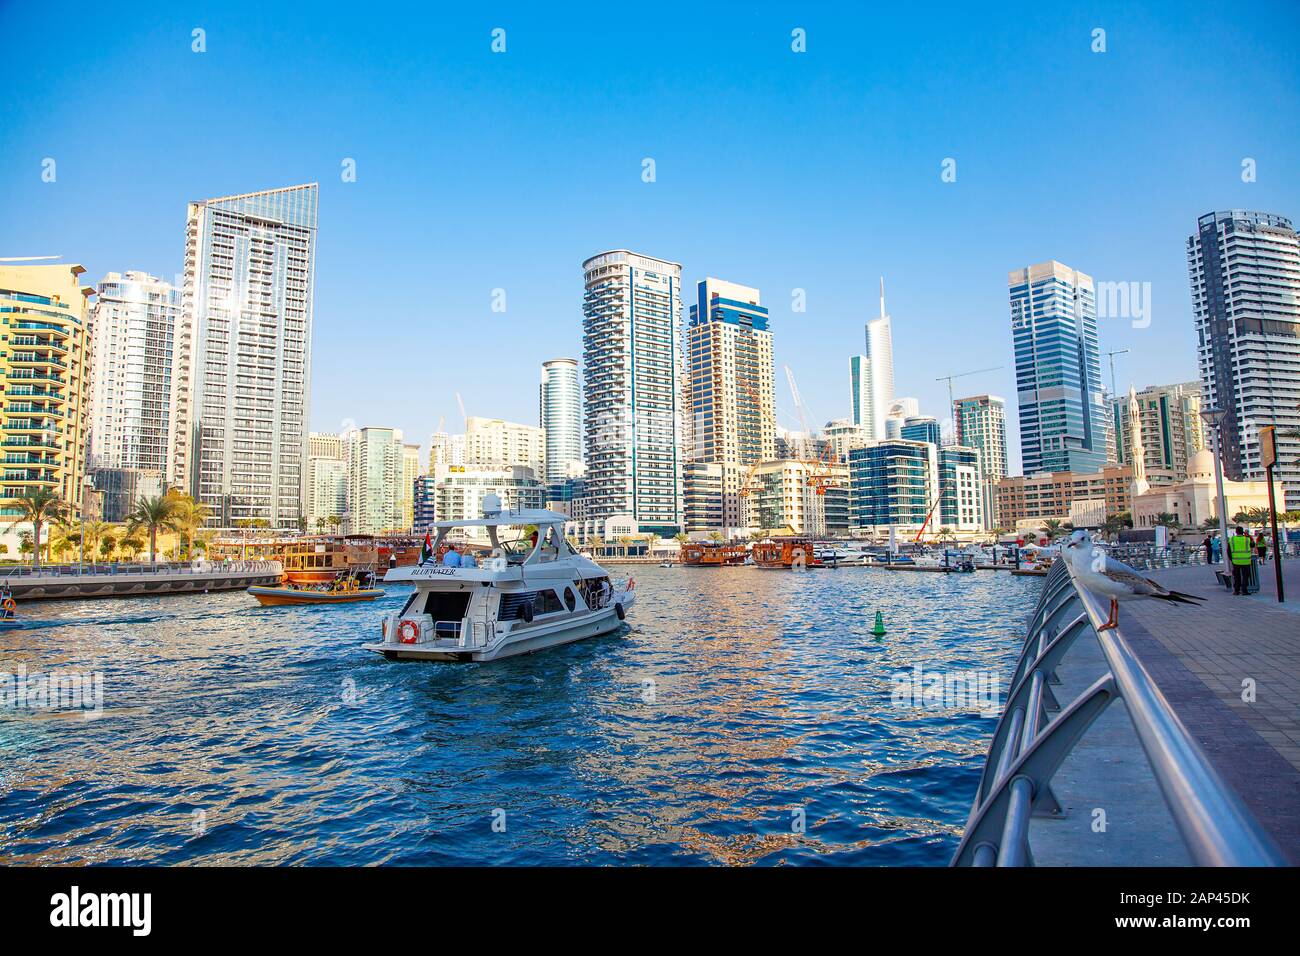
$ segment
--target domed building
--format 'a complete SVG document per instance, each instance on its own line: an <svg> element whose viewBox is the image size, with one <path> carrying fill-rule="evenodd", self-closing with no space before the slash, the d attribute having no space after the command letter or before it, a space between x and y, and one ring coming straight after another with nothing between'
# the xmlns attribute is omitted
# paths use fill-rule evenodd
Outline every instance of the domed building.
<svg viewBox="0 0 1300 956"><path fill-rule="evenodd" d="M1188 458L1188 479L1177 484L1159 487L1134 495L1132 511L1135 529L1156 527L1156 519L1163 511L1175 515L1185 532L1197 532L1204 521L1218 518L1218 502L1213 453L1208 449L1202 449ZM1235 482L1224 478L1224 494L1227 500L1227 517L1230 525L1233 515L1243 510L1268 507L1268 491L1266 481ZM1282 482L1276 481L1274 485L1276 499L1280 508L1284 500Z"/></svg>

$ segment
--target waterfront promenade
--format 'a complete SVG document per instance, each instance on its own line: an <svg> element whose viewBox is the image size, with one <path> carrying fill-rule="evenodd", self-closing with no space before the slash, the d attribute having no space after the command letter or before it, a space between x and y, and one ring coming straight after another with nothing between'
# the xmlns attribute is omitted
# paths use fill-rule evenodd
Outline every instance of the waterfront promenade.
<svg viewBox="0 0 1300 956"><path fill-rule="evenodd" d="M1272 563L1261 568L1259 593L1237 598L1215 581L1213 568L1190 566L1146 572L1167 587L1206 597L1203 607L1174 606L1156 601L1127 602L1121 606L1120 625L1125 639L1214 767L1276 843L1291 864L1300 866L1300 561L1284 562L1284 585L1290 604L1277 604ZM1039 865L1185 865L1189 862L1121 700L1104 713L1057 772L1052 788L1066 811L1060 818L1036 817L1031 824L1030 839ZM1105 663L1091 632L1080 639L1058 669L1060 699L1067 700L1098 676ZM1098 810L1104 813L1105 830L1097 830Z"/></svg>

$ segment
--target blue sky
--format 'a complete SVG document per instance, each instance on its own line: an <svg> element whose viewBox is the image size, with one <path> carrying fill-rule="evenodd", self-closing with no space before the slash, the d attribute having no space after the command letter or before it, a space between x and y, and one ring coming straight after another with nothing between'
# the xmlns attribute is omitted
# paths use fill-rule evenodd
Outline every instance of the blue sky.
<svg viewBox="0 0 1300 956"><path fill-rule="evenodd" d="M1185 247L1198 215L1218 208L1260 208L1300 219L1300 61L1293 55L1300 5L1260 3L1245 16L1219 4L1083 4L1067 12L1044 3L1006 6L748 4L742 13L704 4L500 5L472 10L326 4L283 11L268 3L147 6L1 2L0 256L57 255L85 264L90 278L135 268L171 277L181 269L186 201L310 181L321 182L311 426L334 431L343 420L400 427L423 445L441 417L459 431L458 391L469 413L535 422L540 361L580 353L581 260L621 246L683 263L687 290L707 274L759 287L774 319L780 423L797 428L782 366L792 367L813 422L848 415L847 357L861 350L864 321L876 314L877 276L885 275L894 327L897 392L920 397L924 411L942 416L947 393L937 376L1002 364L1004 370L959 381L958 394L990 391L1006 396L1016 441L1006 271L1054 257L1105 281L1151 282L1151 326L1103 320L1102 350L1130 348L1117 364L1120 388L1196 378ZM791 52L793 28L807 30L807 53ZM506 53L491 53L491 30L506 29ZM57 160L57 182L41 182L43 158ZM1255 159L1258 181L1242 183L1241 161ZM205 29L207 52L191 52L192 29ZM793 289L806 289L807 312L791 312ZM1093 29L1106 29L1106 53L1091 52ZM343 159L356 160L357 182L341 182ZM507 312L491 311L493 289L506 289ZM956 159L957 181L941 182L941 163ZM641 181L643 158L656 160L656 182Z"/></svg>

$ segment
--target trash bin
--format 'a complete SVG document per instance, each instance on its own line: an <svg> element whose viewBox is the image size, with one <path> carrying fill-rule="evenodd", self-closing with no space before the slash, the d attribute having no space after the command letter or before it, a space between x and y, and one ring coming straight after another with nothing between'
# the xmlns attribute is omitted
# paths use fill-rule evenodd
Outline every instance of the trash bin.
<svg viewBox="0 0 1300 956"><path fill-rule="evenodd" d="M1253 594L1258 592L1260 587L1259 576L1259 565L1257 556L1252 555L1246 588L1247 594Z"/></svg>

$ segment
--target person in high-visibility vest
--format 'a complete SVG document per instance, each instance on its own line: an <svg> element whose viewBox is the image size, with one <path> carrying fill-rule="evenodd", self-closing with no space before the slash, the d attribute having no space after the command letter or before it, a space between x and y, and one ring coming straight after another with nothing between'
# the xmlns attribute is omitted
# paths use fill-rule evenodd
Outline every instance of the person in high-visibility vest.
<svg viewBox="0 0 1300 956"><path fill-rule="evenodd" d="M1237 526L1234 534L1229 540L1229 555L1232 567L1233 587L1233 595L1246 595L1253 550L1253 541L1241 526Z"/></svg>

